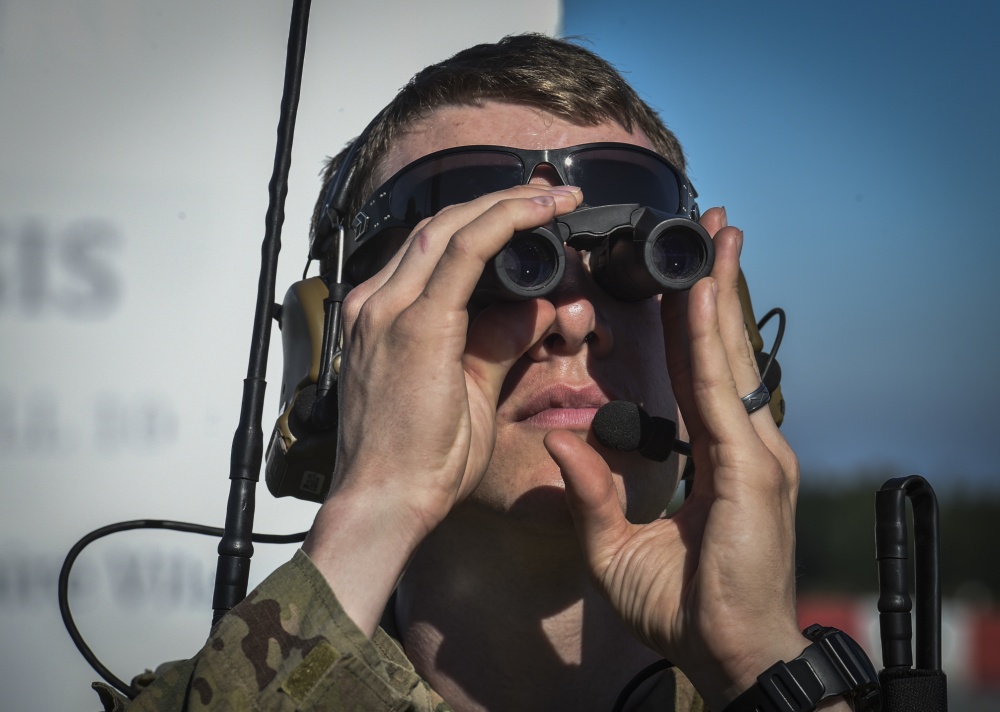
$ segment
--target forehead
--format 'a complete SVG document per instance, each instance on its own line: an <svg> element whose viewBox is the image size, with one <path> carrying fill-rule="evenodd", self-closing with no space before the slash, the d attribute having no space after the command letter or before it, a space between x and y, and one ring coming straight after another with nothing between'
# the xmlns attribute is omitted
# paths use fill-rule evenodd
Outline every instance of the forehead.
<svg viewBox="0 0 1000 712"><path fill-rule="evenodd" d="M478 106L459 106L439 108L413 125L407 132L398 138L383 160L375 177L376 185L417 159L439 150L468 145L497 145L523 149L551 149L596 142L616 142L633 144L655 150L650 140L641 132L630 133L617 123L611 122L588 126L575 124L563 118L534 107L496 102L485 102Z"/></svg>

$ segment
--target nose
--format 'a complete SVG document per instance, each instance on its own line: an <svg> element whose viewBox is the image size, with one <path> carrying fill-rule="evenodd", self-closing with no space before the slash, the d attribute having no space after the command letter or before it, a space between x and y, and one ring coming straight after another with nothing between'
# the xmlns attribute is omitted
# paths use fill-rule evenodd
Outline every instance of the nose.
<svg viewBox="0 0 1000 712"><path fill-rule="evenodd" d="M555 291L545 297L556 307L555 319L545 335L530 348L527 355L534 360L539 361L554 357L574 355L585 351L596 356L608 355L613 346L613 333L610 321L601 306L606 297L602 299L601 290L593 281L585 267L583 254L572 249L566 249L566 272Z"/></svg>
<svg viewBox="0 0 1000 712"><path fill-rule="evenodd" d="M563 182L554 166L547 163L539 163L533 170L527 184L539 184L551 186L563 185Z"/></svg>

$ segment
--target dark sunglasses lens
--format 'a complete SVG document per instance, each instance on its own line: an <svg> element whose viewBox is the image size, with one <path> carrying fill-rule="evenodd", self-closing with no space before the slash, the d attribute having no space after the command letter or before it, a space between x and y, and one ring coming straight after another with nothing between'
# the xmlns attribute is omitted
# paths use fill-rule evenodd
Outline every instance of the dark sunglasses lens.
<svg viewBox="0 0 1000 712"><path fill-rule="evenodd" d="M394 228L380 231L376 239L366 240L354 253L346 263L346 276L348 282L356 285L370 278L385 266L404 243L409 233L407 229Z"/></svg>
<svg viewBox="0 0 1000 712"><path fill-rule="evenodd" d="M593 206L637 203L642 206L651 207L669 214L678 214L680 209L680 188L677 177L668 165L654 156L621 149L591 149L576 152L566 162L567 177L570 182L581 187L587 204Z"/></svg>
<svg viewBox="0 0 1000 712"><path fill-rule="evenodd" d="M468 152L444 155L421 162L398 175L391 189L390 210L393 217L412 224L435 214L445 207L469 201L495 191L522 184L523 169L519 159L515 155L496 152Z"/></svg>

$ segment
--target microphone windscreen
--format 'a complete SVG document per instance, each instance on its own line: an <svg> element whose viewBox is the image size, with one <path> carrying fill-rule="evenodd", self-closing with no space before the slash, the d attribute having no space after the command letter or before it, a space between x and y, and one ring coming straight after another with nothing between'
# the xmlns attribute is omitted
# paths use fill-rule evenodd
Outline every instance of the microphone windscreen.
<svg viewBox="0 0 1000 712"><path fill-rule="evenodd" d="M629 401L620 400L610 402L599 408L594 417L592 427L595 437L600 443L613 450L626 451L633 451L638 449L642 443L643 427L643 413L637 404Z"/></svg>

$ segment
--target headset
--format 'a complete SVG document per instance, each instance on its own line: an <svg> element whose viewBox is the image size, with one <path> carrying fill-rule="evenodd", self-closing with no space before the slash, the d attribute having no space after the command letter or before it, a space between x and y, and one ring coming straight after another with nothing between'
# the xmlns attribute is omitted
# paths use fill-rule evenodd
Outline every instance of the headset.
<svg viewBox="0 0 1000 712"><path fill-rule="evenodd" d="M383 117L383 109L352 143L329 181L310 241L308 261L302 279L290 287L275 314L282 335L283 373L280 394L281 414L275 424L265 455L265 478L269 491L276 497L290 496L308 501L323 502L330 488L337 449L337 395L335 384L339 374L343 301L352 286L344 283L344 249L350 227L346 225L348 198L360 151L370 133ZM316 259L322 265L331 253L334 257L334 265L318 277L305 278L310 262Z"/></svg>
<svg viewBox="0 0 1000 712"><path fill-rule="evenodd" d="M320 260L325 269L321 276L305 278L291 285L275 315L282 334L284 364L280 396L280 411L266 451L265 479L271 494L323 503L331 486L337 448L337 402L336 381L339 374L343 301L352 286L344 280L365 278L349 264L363 253L355 243L372 233L370 215L384 221L374 206L386 192L379 188L349 223L347 204L357 170L357 158L371 132L384 116L384 109L350 145L328 183L310 242L309 260ZM561 276L561 244L592 251L590 258L628 265L630 276L637 261L647 263L650 246L663 239L682 240L706 254L699 270L686 275L678 287L659 284L634 288L631 276L619 277L620 269L605 280L628 285L622 296L598 279L617 298L641 298L673 288L685 289L710 271L713 257L711 238L697 222L699 215L693 187L675 215L666 215L637 204L588 207L584 206L547 226L516 235L489 265L477 291L492 298L532 298L538 294L537 285L504 281L505 250L519 260L518 250L533 257L544 250L551 265L546 285L553 288ZM759 321L755 317L747 283L741 270L739 288L744 320L762 378L771 395L769 409L778 426L784 420L785 404L780 385L781 371L775 357L784 332L785 313L775 307ZM770 350L766 352L760 331L772 317L778 316L778 329ZM629 238L614 242L623 233Z"/></svg>

